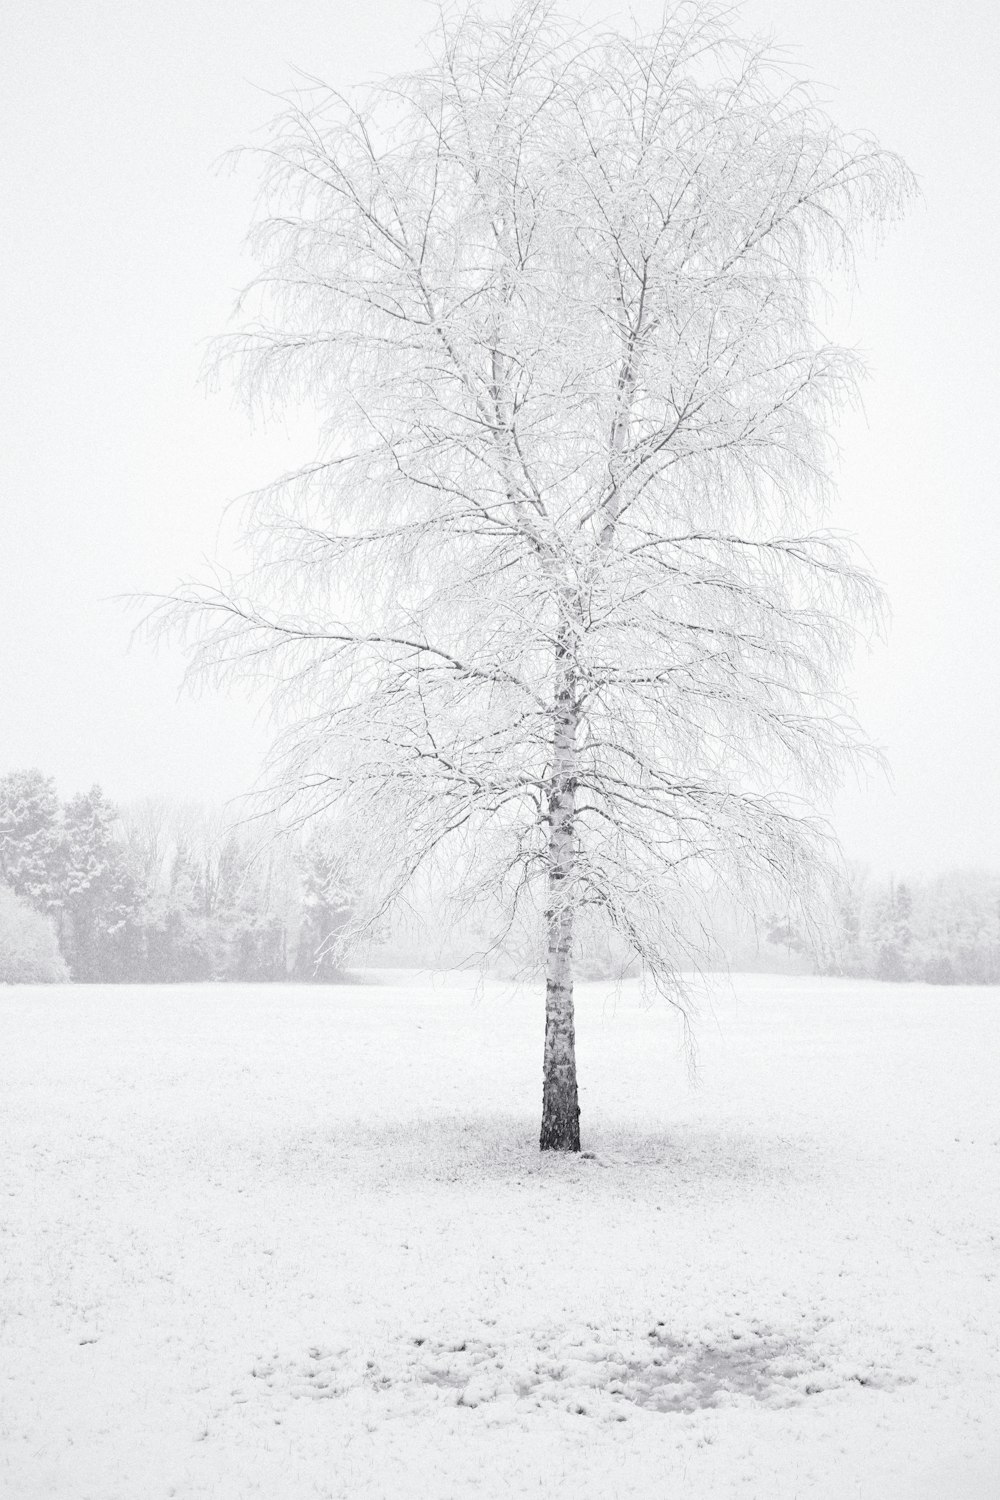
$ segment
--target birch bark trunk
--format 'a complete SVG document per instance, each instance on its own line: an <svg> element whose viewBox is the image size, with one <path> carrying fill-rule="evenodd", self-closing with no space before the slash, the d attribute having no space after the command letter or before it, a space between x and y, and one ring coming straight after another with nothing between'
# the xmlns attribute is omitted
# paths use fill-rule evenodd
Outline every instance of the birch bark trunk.
<svg viewBox="0 0 1000 1500"><path fill-rule="evenodd" d="M540 1149L545 1150L580 1151L578 1091L576 1068L572 955L574 928L574 865L577 707L575 681L571 670L564 665L556 694L552 778L549 806L546 1009L543 1073L543 1098ZM557 650L565 663L566 647L561 642Z"/></svg>
<svg viewBox="0 0 1000 1500"><path fill-rule="evenodd" d="M556 654L560 672L555 700L552 782L549 806L549 867L547 921L546 1016L543 1079L543 1105L540 1144L542 1150L580 1151L579 1109L576 1064L572 957L576 895L574 888L575 810L579 708L570 656L569 628L564 627L557 639ZM597 553L604 558L613 544L621 507L618 464L627 441L630 411L636 388L636 343L643 316L643 294L634 329L626 339L618 389L618 401L611 427L609 460L610 490L603 503Z"/></svg>

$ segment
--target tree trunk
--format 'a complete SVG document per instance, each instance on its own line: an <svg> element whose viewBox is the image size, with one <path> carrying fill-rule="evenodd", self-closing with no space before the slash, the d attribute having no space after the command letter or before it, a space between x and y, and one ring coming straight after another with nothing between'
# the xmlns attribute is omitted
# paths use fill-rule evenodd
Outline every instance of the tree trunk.
<svg viewBox="0 0 1000 1500"><path fill-rule="evenodd" d="M540 1150L580 1151L579 1107L576 1068L572 969L571 964L572 912L550 918L546 986L546 1010L542 1117L540 1139Z"/></svg>
<svg viewBox="0 0 1000 1500"><path fill-rule="evenodd" d="M575 1051L572 952L576 892L574 888L575 806L579 709L570 652L571 634L564 627L557 638L556 656L560 672L555 700L552 786L549 802L549 890L543 1102L540 1146L542 1150L580 1151L579 1111ZM609 468L613 485L604 506L599 541L600 553L606 553L613 541L621 502L615 466L627 439L629 412L636 387L634 336L625 349L619 385L620 403L612 424Z"/></svg>
<svg viewBox="0 0 1000 1500"><path fill-rule="evenodd" d="M575 897L573 876L577 706L572 672L563 671L556 696L552 783L549 800L549 862L547 924L546 1016L543 1073L543 1096L540 1150L580 1151L579 1112L575 1052L572 958Z"/></svg>

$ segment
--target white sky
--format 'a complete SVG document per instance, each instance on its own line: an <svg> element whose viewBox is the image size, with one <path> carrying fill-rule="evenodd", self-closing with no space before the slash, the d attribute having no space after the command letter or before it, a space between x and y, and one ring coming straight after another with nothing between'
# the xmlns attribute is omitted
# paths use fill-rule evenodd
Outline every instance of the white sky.
<svg viewBox="0 0 1000 1500"><path fill-rule="evenodd" d="M4 297L0 385L0 771L34 764L56 777L64 794L98 781L119 801L149 794L215 800L241 792L254 776L267 736L247 705L223 697L177 698L182 656L129 644L130 623L112 595L169 588L213 553L224 502L308 455L308 435L276 430L254 435L227 395L208 395L198 382L203 342L225 328L234 294L252 270L240 247L252 213L253 173L214 173L213 162L230 146L249 141L275 110L263 91L286 87L295 64L339 86L409 64L432 15L418 0L5 0L0 26L0 268ZM890 643L859 663L855 678L860 716L893 765L893 781L846 791L835 814L848 853L896 872L972 862L1000 867L1000 802L994 777L1000 739L1000 525L997 520L1000 423L998 228L1000 224L1000 6L982 0L747 0L744 29L770 32L820 82L840 125L871 130L919 174L925 198L864 273L849 325L871 368L866 417L843 424L842 503L834 520L857 534L889 591L894 614ZM612 8L566 0L566 9L598 18ZM653 22L660 6L634 0L639 19Z"/></svg>

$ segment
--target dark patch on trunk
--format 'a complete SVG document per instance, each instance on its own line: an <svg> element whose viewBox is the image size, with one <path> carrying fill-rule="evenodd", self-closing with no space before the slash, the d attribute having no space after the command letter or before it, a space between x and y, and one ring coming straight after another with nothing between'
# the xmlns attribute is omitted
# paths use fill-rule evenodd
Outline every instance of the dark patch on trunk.
<svg viewBox="0 0 1000 1500"><path fill-rule="evenodd" d="M547 986L542 1118L539 1149L580 1152L580 1122L575 1055L575 1035L572 992L569 984L555 984L550 980Z"/></svg>

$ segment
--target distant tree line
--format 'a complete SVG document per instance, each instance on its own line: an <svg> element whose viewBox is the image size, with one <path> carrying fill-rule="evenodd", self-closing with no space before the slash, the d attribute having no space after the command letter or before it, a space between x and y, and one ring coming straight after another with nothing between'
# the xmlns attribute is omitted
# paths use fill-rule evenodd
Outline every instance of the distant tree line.
<svg viewBox="0 0 1000 1500"><path fill-rule="evenodd" d="M817 957L818 972L893 981L923 981L934 984L1000 984L1000 875L974 870L954 871L927 879L873 879L857 868L842 883L834 919L834 937L829 951Z"/></svg>
<svg viewBox="0 0 1000 1500"><path fill-rule="evenodd" d="M339 977L330 946L349 909L328 833L319 826L298 846L270 840L203 810L149 801L119 811L98 786L62 802L52 779L35 769L0 776L0 982L52 981L115 982L330 980Z"/></svg>
<svg viewBox="0 0 1000 1500"><path fill-rule="evenodd" d="M809 933L789 916L774 912L766 922L756 923L728 891L707 900L701 951L694 934L689 949L697 968L730 972L781 972L937 984L1000 985L1000 875L976 869L956 870L928 877L874 877L860 865L849 866L833 888L825 915Z"/></svg>
<svg viewBox="0 0 1000 1500"><path fill-rule="evenodd" d="M873 879L862 867L853 867L840 882L822 939L803 934L795 923L776 915L748 944L746 928L723 939L722 946L731 968L790 969L795 971L897 982L924 982L934 984L1000 984L1000 876L979 870L956 870L932 877L901 879L890 877Z"/></svg>
<svg viewBox="0 0 1000 1500"><path fill-rule="evenodd" d="M61 801L53 780L36 769L0 775L0 982L124 982L335 980L341 977L331 945L350 911L333 836L321 825L299 843L280 842L202 808L149 800L118 810L98 786ZM841 882L822 946L781 915L755 930L723 902L709 914L711 951L725 966L940 984L1000 984L1000 875L963 870L920 879L875 878L854 866ZM605 977L625 971L622 955L586 943L582 931L576 965L580 977ZM405 961L432 963L443 958L423 936ZM686 960L699 962L693 940ZM701 962L716 966L707 948ZM466 946L475 952L474 931Z"/></svg>

